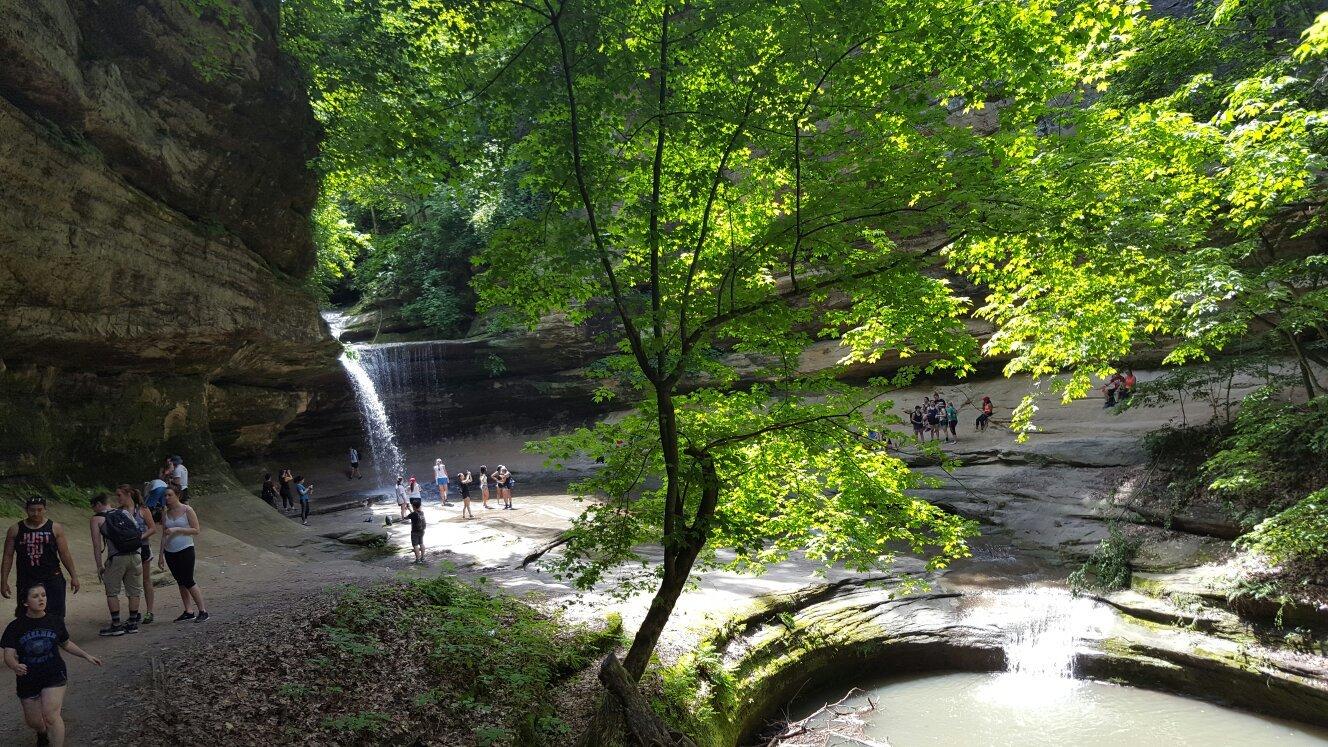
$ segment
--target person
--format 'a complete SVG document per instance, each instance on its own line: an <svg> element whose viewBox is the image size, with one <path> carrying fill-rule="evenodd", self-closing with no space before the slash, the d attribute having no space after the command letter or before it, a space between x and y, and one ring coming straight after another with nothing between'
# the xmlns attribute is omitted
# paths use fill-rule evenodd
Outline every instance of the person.
<svg viewBox="0 0 1328 747"><path fill-rule="evenodd" d="M362 479L359 468L359 453L355 447L349 447L348 452L349 462L348 479L357 478Z"/></svg>
<svg viewBox="0 0 1328 747"><path fill-rule="evenodd" d="M294 478L292 472L289 468L283 468L279 475L279 492L282 502L282 511L289 511L293 509L295 504L292 494Z"/></svg>
<svg viewBox="0 0 1328 747"><path fill-rule="evenodd" d="M398 475L396 479L395 490L397 504L399 508L400 518L404 520L407 516L409 503L406 493L406 489L403 476Z"/></svg>
<svg viewBox="0 0 1328 747"><path fill-rule="evenodd" d="M909 415L910 421L912 425L915 439L919 441L923 441L924 421L924 417L921 406L915 406L913 410Z"/></svg>
<svg viewBox="0 0 1328 747"><path fill-rule="evenodd" d="M471 508L470 495L470 486L473 481L471 474L468 470L461 472L458 476L458 483L459 489L462 499L462 514L463 518L474 518Z"/></svg>
<svg viewBox="0 0 1328 747"><path fill-rule="evenodd" d="M985 431L992 415L994 411L993 405L989 396L982 396L981 411L976 420L975 425L975 429L981 431Z"/></svg>
<svg viewBox="0 0 1328 747"><path fill-rule="evenodd" d="M189 477L188 470L180 456L176 455L170 458L170 461L173 466L173 476L178 484L179 495L182 501L187 503L190 499L189 486Z"/></svg>
<svg viewBox="0 0 1328 747"><path fill-rule="evenodd" d="M489 476L487 466L481 465L479 468L479 475L478 479L482 503L484 509L493 509L488 503L489 497Z"/></svg>
<svg viewBox="0 0 1328 747"><path fill-rule="evenodd" d="M496 475L499 497L503 502L503 509L508 510L513 509L512 502L512 494L511 489L514 481L508 469L503 465L499 465Z"/></svg>
<svg viewBox="0 0 1328 747"><path fill-rule="evenodd" d="M47 611L62 618L65 613L65 581L60 569L61 563L69 572L69 588L76 594L81 588L63 526L46 518L46 499L34 494L25 501L26 518L8 529L4 543L3 560L0 564L0 596L10 598L9 572L16 559L16 615L22 614L28 589L38 583L43 584Z"/></svg>
<svg viewBox="0 0 1328 747"><path fill-rule="evenodd" d="M158 566L168 568L178 587L184 611L173 621L178 623L192 620L201 624L209 619L202 593L194 577L196 553L194 537L200 534L200 523L193 508L181 502L175 491L167 491L167 507L163 515L163 527Z"/></svg>
<svg viewBox="0 0 1328 747"><path fill-rule="evenodd" d="M929 401L925 410L925 416L929 438L927 439L934 441L939 439L939 423L940 419L938 413L936 405Z"/></svg>
<svg viewBox="0 0 1328 747"><path fill-rule="evenodd" d="M278 492L277 484L269 472L263 473L263 479L261 487L260 498L266 503L275 509Z"/></svg>
<svg viewBox="0 0 1328 747"><path fill-rule="evenodd" d="M417 481L416 477L412 475L407 483L406 492L407 497L411 502L422 501L422 497L421 488Z"/></svg>
<svg viewBox="0 0 1328 747"><path fill-rule="evenodd" d="M294 485L300 505L300 512L302 524L308 526L308 518L310 510L310 495L314 486L305 484L303 476L294 476Z"/></svg>
<svg viewBox="0 0 1328 747"><path fill-rule="evenodd" d="M122 485L117 488L117 493L128 492L132 501L135 521L141 533L142 541L141 547L143 591L145 606L141 621L143 625L154 622L155 594L151 579L151 536L157 532L156 522L151 510L147 508L139 491L127 485Z"/></svg>
<svg viewBox="0 0 1328 747"><path fill-rule="evenodd" d="M442 505L447 506L447 494L449 482L448 474L445 465L441 459L436 459L434 467L435 480Z"/></svg>
<svg viewBox="0 0 1328 747"><path fill-rule="evenodd" d="M958 411L953 402L946 404L945 412L948 421L949 437L947 440L957 444L957 427L959 418Z"/></svg>
<svg viewBox="0 0 1328 747"><path fill-rule="evenodd" d="M107 605L111 620L110 625L98 631L100 636L119 636L138 632L140 598L142 594L141 547L141 533L131 511L121 504L114 507L110 506L110 497L100 492L91 501L93 515L90 522L95 565L105 587ZM123 587L127 597L130 615L128 621L122 624L118 597ZM103 562L103 551L107 557Z"/></svg>
<svg viewBox="0 0 1328 747"><path fill-rule="evenodd" d="M1136 386L1137 380L1132 368L1128 367L1123 380L1123 386L1120 394L1122 401L1132 396Z"/></svg>
<svg viewBox="0 0 1328 747"><path fill-rule="evenodd" d="M159 476L158 477L145 483L143 491L145 498L145 503L152 513L154 521L160 522L160 518L161 512L164 508L164 497L167 486L167 482Z"/></svg>
<svg viewBox="0 0 1328 747"><path fill-rule="evenodd" d="M411 523L411 544L415 558L413 563L423 564L424 550L423 536L426 523L420 499L414 498L411 502L411 511L409 515Z"/></svg>
<svg viewBox="0 0 1328 747"><path fill-rule="evenodd" d="M61 713L67 682L67 668L59 653L61 649L96 666L102 666L102 661L81 649L69 636L62 616L49 611L48 591L43 583L36 583L27 590L20 600L24 611L8 624L0 636L0 642L5 664L16 674L16 689L25 722L37 735L37 743L61 747L65 741L65 727Z"/></svg>

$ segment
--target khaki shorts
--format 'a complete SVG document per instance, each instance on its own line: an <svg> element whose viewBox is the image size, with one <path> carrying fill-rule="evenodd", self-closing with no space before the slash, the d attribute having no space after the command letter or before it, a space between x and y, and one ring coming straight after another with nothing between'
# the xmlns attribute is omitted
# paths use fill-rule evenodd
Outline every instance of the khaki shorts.
<svg viewBox="0 0 1328 747"><path fill-rule="evenodd" d="M142 560L139 551L130 554L116 555L109 559L101 578L105 588L107 597L118 597L122 588L130 599L143 596L142 577Z"/></svg>

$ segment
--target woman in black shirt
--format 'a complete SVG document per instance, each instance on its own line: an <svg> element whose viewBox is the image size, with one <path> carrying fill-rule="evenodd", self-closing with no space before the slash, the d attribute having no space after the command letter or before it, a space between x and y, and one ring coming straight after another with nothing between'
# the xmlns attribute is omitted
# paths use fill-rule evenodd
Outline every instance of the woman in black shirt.
<svg viewBox="0 0 1328 747"><path fill-rule="evenodd" d="M61 616L46 613L47 600L45 586L39 582L28 590L23 601L25 612L7 625L0 639L5 664L17 674L16 683L25 722L37 733L39 742L63 746L65 728L61 713L66 684L66 667L59 653L62 649L97 666L102 666L101 660L85 652L70 639Z"/></svg>

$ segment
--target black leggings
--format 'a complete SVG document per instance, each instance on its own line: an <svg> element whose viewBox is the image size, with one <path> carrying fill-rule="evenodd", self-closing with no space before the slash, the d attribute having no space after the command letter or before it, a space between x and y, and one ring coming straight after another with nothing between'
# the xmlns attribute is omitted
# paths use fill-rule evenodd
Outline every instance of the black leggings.
<svg viewBox="0 0 1328 747"><path fill-rule="evenodd" d="M193 588L196 584L194 579L195 547L191 546L177 552L166 551L164 554L165 560L171 574L181 588L187 590Z"/></svg>
<svg viewBox="0 0 1328 747"><path fill-rule="evenodd" d="M302 521L307 520L309 514L310 506L310 502L307 500L300 500L301 513L301 517Z"/></svg>

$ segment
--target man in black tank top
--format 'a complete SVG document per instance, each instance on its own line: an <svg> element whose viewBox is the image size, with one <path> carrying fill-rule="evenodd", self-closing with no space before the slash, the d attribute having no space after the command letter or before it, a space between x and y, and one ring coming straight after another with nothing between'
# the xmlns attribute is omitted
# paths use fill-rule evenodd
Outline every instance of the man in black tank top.
<svg viewBox="0 0 1328 747"><path fill-rule="evenodd" d="M6 535L0 572L0 595L10 598L9 573L17 556L17 597L21 614L23 599L28 589L39 581L45 585L47 592L47 613L65 616L65 581L60 569L61 562L68 569L70 586L75 594L81 589L62 525L46 518L46 500L39 496L32 496L25 503L27 518L11 527Z"/></svg>

